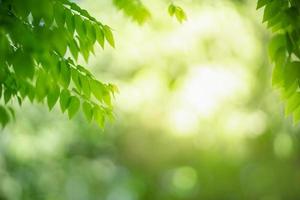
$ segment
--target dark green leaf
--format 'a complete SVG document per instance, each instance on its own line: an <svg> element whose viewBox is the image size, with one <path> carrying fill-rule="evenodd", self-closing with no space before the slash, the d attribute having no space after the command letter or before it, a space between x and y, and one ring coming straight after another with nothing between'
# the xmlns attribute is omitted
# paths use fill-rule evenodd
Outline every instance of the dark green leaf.
<svg viewBox="0 0 300 200"><path fill-rule="evenodd" d="M6 126L6 125L9 121L10 120L9 115L7 111L4 106L0 106L0 123L2 126L2 127Z"/></svg>
<svg viewBox="0 0 300 200"><path fill-rule="evenodd" d="M257 4L257 8L255 9L258 9L273 1L274 0L258 0Z"/></svg>
<svg viewBox="0 0 300 200"><path fill-rule="evenodd" d="M34 64L32 58L29 54L26 53L21 51L22 50L17 50L14 56L14 62L13 64L14 70L17 76L18 76L21 78L28 78L32 79L34 74Z"/></svg>

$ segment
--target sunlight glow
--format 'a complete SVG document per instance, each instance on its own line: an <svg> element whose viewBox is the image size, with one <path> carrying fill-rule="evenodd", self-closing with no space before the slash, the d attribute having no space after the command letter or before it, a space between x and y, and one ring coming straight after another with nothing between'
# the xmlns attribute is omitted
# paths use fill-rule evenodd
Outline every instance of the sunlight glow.
<svg viewBox="0 0 300 200"><path fill-rule="evenodd" d="M157 21L153 18L153 23L157 29L153 29L149 26L144 26L142 32L139 27L132 25L128 26L128 33L125 40L121 40L117 52L118 56L114 57L114 67L121 66L117 71L129 70L134 74L130 82L119 83L121 93L118 97L117 103L120 110L127 113L140 113L139 120L146 123L155 119L155 126L161 126L165 130L176 136L191 136L203 131L207 125L219 120L221 124L215 127L216 132L223 132L219 130L240 130L232 118L227 118L226 113L230 114L236 110L236 106L245 101L251 92L253 76L248 72L257 66L252 63L260 53L257 47L257 40L249 26L247 19L239 13L233 5L220 2L217 7L209 4L201 7L201 12L190 12L189 20L179 26L177 23L168 23L168 28L161 27L162 21ZM258 121L259 126L254 126L240 132L253 136L264 132L265 120L259 121L262 117L254 114L245 118L252 123ZM172 81L172 89L167 87ZM133 32L136 34L128 34Z"/></svg>
<svg viewBox="0 0 300 200"><path fill-rule="evenodd" d="M225 68L213 66L201 66L193 68L191 71L184 81L184 82L178 92L174 94L171 110L169 114L169 122L174 133L181 135L187 135L192 134L196 130L201 119L206 119L210 118L221 108L231 101L234 97L239 96L240 91L244 90L247 86L243 74L236 69Z"/></svg>

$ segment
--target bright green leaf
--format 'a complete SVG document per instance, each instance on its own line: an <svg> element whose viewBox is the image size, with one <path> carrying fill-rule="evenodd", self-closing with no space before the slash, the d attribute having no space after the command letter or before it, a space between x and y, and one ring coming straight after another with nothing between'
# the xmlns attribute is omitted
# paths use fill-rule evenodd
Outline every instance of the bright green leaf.
<svg viewBox="0 0 300 200"><path fill-rule="evenodd" d="M93 118L93 110L91 104L87 102L84 102L82 105L83 111L85 116L89 123L90 121L91 123L91 121Z"/></svg>
<svg viewBox="0 0 300 200"><path fill-rule="evenodd" d="M69 119L73 118L76 113L77 113L80 106L80 100L75 96L71 96L70 98L70 102L68 108L68 113Z"/></svg>
<svg viewBox="0 0 300 200"><path fill-rule="evenodd" d="M110 27L106 25L103 27L103 30L105 38L112 47L114 48L115 46L114 38Z"/></svg>
<svg viewBox="0 0 300 200"><path fill-rule="evenodd" d="M55 83L50 89L50 90L47 96L47 101L49 109L52 110L53 107L56 103L59 97L60 93L60 89Z"/></svg>
<svg viewBox="0 0 300 200"><path fill-rule="evenodd" d="M70 96L71 96L69 91L65 89L63 89L60 95L60 105L62 112L66 112L64 111L69 107L70 103Z"/></svg>

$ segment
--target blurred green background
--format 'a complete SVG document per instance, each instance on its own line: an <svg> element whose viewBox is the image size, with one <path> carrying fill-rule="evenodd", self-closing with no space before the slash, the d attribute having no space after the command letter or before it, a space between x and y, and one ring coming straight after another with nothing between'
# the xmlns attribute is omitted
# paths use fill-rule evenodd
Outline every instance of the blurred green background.
<svg viewBox="0 0 300 200"><path fill-rule="evenodd" d="M17 107L17 119L0 132L0 200L32 199L59 200L195 200L201 199L250 200L290 200L300 199L300 159L299 126L293 126L291 119L284 117L283 107L276 93L271 87L271 67L268 61L267 51L268 33L265 26L261 24L262 11L255 11L256 2L252 0L212 0L208 1L192 0L177 1L188 14L188 21L181 24L168 16L167 9L168 2L159 0L143 1L152 12L152 19L143 26L137 25L115 8L110 0L83 0L77 2L93 15L113 28L117 45L116 49L97 47L96 54L88 64L98 79L118 84L120 92L115 99L115 109L116 121L107 123L104 132L94 124L87 124L82 115L78 114L75 120L69 121L66 116L60 113L58 108L49 113L45 106L25 103L21 108Z"/></svg>

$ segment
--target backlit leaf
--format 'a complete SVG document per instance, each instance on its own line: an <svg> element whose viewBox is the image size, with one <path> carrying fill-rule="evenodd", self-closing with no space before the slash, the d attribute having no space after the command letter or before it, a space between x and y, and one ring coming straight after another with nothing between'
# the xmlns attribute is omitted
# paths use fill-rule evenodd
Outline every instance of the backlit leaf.
<svg viewBox="0 0 300 200"><path fill-rule="evenodd" d="M71 95L69 104L68 109L68 115L70 119L74 117L74 115L78 112L80 105L80 101L76 96L72 96Z"/></svg>
<svg viewBox="0 0 300 200"><path fill-rule="evenodd" d="M103 27L103 30L105 38L112 47L115 47L115 44L113 35L110 27L106 25Z"/></svg>

